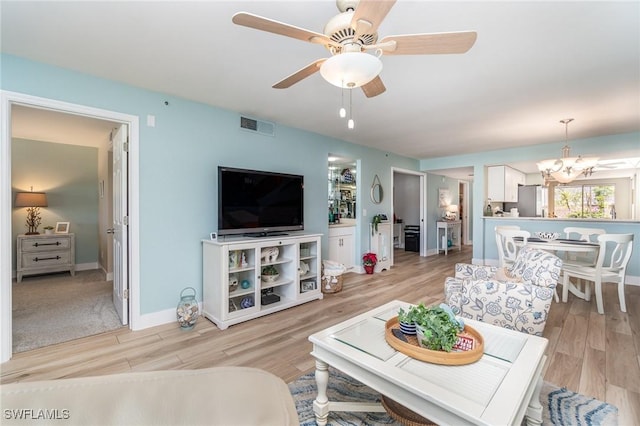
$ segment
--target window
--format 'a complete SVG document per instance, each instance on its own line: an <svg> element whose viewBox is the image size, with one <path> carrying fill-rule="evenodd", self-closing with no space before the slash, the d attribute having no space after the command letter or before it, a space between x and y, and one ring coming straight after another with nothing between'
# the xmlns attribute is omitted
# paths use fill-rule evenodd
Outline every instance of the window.
<svg viewBox="0 0 640 426"><path fill-rule="evenodd" d="M556 217L561 218L610 218L615 215L615 184L587 184L583 185L569 184L554 187L554 208Z"/></svg>

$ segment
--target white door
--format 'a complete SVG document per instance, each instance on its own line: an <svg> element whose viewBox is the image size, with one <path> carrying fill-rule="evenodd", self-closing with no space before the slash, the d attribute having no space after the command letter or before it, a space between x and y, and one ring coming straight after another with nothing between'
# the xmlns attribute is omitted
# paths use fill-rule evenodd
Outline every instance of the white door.
<svg viewBox="0 0 640 426"><path fill-rule="evenodd" d="M128 233L127 174L128 167L126 145L128 132L126 125L122 125L113 132L112 140L113 154L113 204L113 228L109 230L113 235L113 250L114 268L113 283L113 302L123 325L128 324L128 291L129 287L128 272Z"/></svg>

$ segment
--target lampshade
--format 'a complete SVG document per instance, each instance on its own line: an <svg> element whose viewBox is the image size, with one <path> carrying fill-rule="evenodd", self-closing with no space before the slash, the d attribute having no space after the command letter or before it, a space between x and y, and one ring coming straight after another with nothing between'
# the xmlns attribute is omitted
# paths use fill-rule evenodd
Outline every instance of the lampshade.
<svg viewBox="0 0 640 426"><path fill-rule="evenodd" d="M345 88L350 88L359 87L368 83L374 79L382 71L382 63L379 58L371 54L362 52L345 52L331 57L324 62L320 68L320 72L323 78L330 83L338 87Z"/></svg>
<svg viewBox="0 0 640 426"><path fill-rule="evenodd" d="M42 192L20 192L16 194L15 207L48 207L46 193Z"/></svg>

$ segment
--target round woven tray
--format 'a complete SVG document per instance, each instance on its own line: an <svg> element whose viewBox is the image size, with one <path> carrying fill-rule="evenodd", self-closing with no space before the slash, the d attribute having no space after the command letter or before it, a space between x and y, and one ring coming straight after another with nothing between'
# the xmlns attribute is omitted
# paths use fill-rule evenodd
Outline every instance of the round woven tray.
<svg viewBox="0 0 640 426"><path fill-rule="evenodd" d="M405 426L413 426L436 425L428 419L423 417L411 410L401 405L393 400L381 395L381 403L389 415L395 420Z"/></svg>

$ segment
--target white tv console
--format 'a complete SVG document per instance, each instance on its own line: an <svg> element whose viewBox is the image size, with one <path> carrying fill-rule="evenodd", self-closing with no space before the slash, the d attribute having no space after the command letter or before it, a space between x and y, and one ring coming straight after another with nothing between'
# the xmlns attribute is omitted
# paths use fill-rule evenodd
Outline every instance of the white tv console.
<svg viewBox="0 0 640 426"><path fill-rule="evenodd" d="M282 236L252 238L244 237L224 237L217 240L203 240L203 315L223 330L229 326L314 300L323 298L320 288L321 260L321 234L292 233ZM267 266L274 266L280 275L273 282L262 277L262 269ZM261 259L263 249L271 255ZM267 296L262 293L267 293L275 296ZM272 256L275 252L277 247L277 256Z"/></svg>

